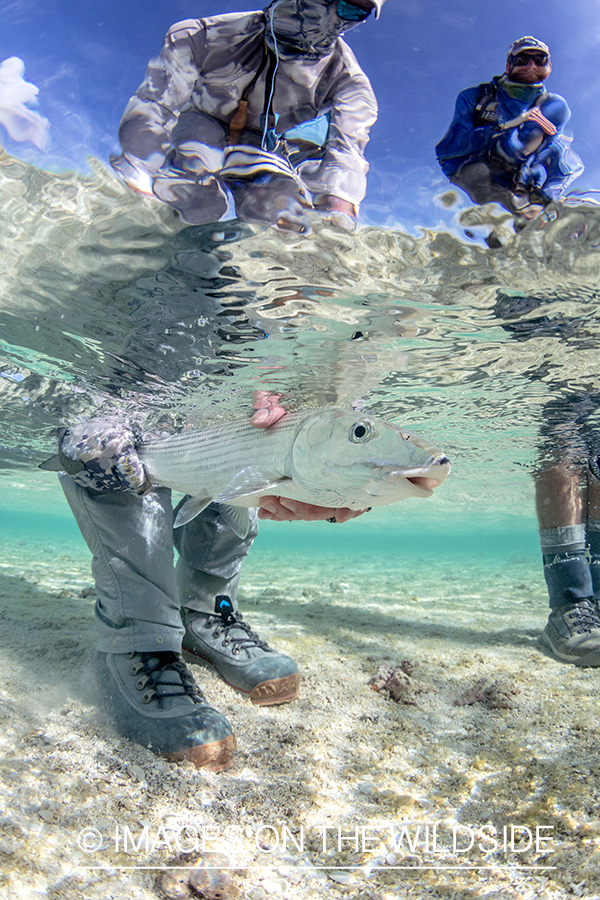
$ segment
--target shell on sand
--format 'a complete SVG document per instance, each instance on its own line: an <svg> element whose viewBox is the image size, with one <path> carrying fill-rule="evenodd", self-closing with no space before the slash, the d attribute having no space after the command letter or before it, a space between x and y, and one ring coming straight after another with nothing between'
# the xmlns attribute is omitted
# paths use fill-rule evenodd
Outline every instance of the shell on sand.
<svg viewBox="0 0 600 900"><path fill-rule="evenodd" d="M237 890L233 884L229 870L229 858L222 854L211 853L203 857L199 857L191 867L183 869L174 869L165 873L161 881L161 888L169 900L183 900L188 897L193 896L190 888L207 900L230 900L237 896Z"/></svg>

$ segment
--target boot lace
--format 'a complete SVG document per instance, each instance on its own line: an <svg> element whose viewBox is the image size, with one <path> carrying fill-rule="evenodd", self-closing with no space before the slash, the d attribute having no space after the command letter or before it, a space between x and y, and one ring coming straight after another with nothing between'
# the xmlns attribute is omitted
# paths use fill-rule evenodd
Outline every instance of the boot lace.
<svg viewBox="0 0 600 900"><path fill-rule="evenodd" d="M130 658L136 658L136 662L131 666L131 675L139 676L136 682L136 689L144 692L141 699L144 704L157 700L160 707L165 699L182 696L188 696L194 703L203 703L205 698L180 654L171 651L157 652L131 653Z"/></svg>
<svg viewBox="0 0 600 900"><path fill-rule="evenodd" d="M272 652L272 648L255 632L250 627L243 619L242 614L238 612L232 612L226 616L209 614L207 617L209 621L213 620L217 623L212 635L215 639L224 634L223 646L233 645L231 649L232 654L237 655L243 650L256 649ZM232 633L233 629L243 631L242 635Z"/></svg>
<svg viewBox="0 0 600 900"><path fill-rule="evenodd" d="M584 599L574 604L572 610L569 611L569 621L572 628L578 633L590 632L595 629L600 631L600 616L595 604L592 600Z"/></svg>

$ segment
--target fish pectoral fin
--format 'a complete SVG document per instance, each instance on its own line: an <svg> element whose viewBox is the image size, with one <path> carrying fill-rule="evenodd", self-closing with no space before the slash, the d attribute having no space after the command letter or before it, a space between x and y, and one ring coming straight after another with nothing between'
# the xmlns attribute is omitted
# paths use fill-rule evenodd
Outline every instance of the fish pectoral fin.
<svg viewBox="0 0 600 900"><path fill-rule="evenodd" d="M247 468L238 473L224 489L215 499L217 502L228 503L262 492L276 492L277 487L291 480L286 477L279 477L273 478Z"/></svg>
<svg viewBox="0 0 600 900"><path fill-rule="evenodd" d="M219 503L219 511L222 518L232 531L242 540L246 538L250 529L250 513L249 508L237 507ZM212 498L198 497L192 497L181 506L175 519L174 527L180 527L191 521L205 509L210 503L215 502Z"/></svg>
<svg viewBox="0 0 600 900"><path fill-rule="evenodd" d="M250 529L250 512L249 508L243 507L236 507L224 504L220 504L220 513L222 518L235 534L242 540L246 538Z"/></svg>
<svg viewBox="0 0 600 900"><path fill-rule="evenodd" d="M174 522L174 527L180 527L192 520L198 515L212 502L212 498L200 497L190 497L181 507L178 512Z"/></svg>

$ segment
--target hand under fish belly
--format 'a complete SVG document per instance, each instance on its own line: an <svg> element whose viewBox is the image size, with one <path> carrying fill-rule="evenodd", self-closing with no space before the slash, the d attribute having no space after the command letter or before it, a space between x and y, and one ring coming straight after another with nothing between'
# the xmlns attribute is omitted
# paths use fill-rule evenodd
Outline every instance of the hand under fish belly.
<svg viewBox="0 0 600 900"><path fill-rule="evenodd" d="M258 510L258 518L276 521L324 521L339 523L343 523L359 516L371 510L371 506L361 510L352 510L344 507L340 508L322 507L304 503L286 498L266 495L260 498Z"/></svg>

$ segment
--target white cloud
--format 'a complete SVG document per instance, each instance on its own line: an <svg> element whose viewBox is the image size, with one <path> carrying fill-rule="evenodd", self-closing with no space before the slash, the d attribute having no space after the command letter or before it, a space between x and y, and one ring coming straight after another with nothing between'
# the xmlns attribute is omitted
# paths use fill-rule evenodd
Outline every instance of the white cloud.
<svg viewBox="0 0 600 900"><path fill-rule="evenodd" d="M11 57L0 63L0 125L4 126L10 137L17 142L31 142L40 149L44 151L48 143L49 121L27 106L36 102L38 89L35 85L25 81L23 77L25 69L23 61L17 57Z"/></svg>

